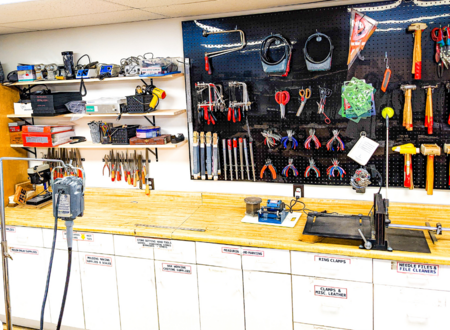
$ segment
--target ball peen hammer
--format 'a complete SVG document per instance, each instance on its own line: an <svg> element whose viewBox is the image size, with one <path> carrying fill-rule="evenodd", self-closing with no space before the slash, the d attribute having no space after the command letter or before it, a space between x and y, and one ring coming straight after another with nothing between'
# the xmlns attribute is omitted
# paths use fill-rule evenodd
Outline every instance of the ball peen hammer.
<svg viewBox="0 0 450 330"><path fill-rule="evenodd" d="M403 125L407 130L408 131L412 131L413 129L413 124L412 105L411 100L412 94L412 90L416 90L416 85L401 85L400 89L404 91L405 95L405 100L403 112Z"/></svg>
<svg viewBox="0 0 450 330"><path fill-rule="evenodd" d="M437 88L438 86L439 85L432 86L434 85L425 85L427 86L422 86L422 88L427 90L426 106L425 115L425 124L424 126L428 128L428 134L433 134L433 123L434 125L433 117L433 104L432 95L433 89Z"/></svg>
<svg viewBox="0 0 450 330"><path fill-rule="evenodd" d="M421 152L422 154L427 156L426 180L426 190L428 195L432 195L433 193L434 181L434 156L440 156L441 152L441 148L438 145L434 144L422 144L421 147Z"/></svg>
<svg viewBox="0 0 450 330"><path fill-rule="evenodd" d="M399 152L399 153L404 155L404 187L406 187L410 189L414 189L413 180L413 176L412 155L419 153L420 153L420 149L415 147L412 143L408 143L400 146L393 147L392 150L395 152Z"/></svg>
<svg viewBox="0 0 450 330"><path fill-rule="evenodd" d="M444 144L444 153L446 154L450 154L450 144ZM449 173L449 186L450 184L450 171Z"/></svg>
<svg viewBox="0 0 450 330"><path fill-rule="evenodd" d="M408 27L408 31L414 31L414 40L413 57L412 72L414 75L414 79L421 80L422 64L422 49L421 45L422 31L426 29L427 25L424 23L413 23Z"/></svg>

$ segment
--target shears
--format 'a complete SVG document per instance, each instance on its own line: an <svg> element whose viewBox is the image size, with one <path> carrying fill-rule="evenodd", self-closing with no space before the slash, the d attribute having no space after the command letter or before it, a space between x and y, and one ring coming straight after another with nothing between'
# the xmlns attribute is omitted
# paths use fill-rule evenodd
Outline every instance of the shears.
<svg viewBox="0 0 450 330"><path fill-rule="evenodd" d="M326 102L326 98L332 95L332 90L327 88L321 87L319 85L320 98L320 102L321 103L317 102L318 108L318 114L323 114L325 118L324 121L326 124L330 124L331 122L330 118L324 113L324 109Z"/></svg>
<svg viewBox="0 0 450 330"><path fill-rule="evenodd" d="M302 89L299 90L299 94L301 99L301 104L296 114L297 117L300 116L308 99L311 97L311 90L312 89L308 88L306 90L302 88Z"/></svg>
<svg viewBox="0 0 450 330"><path fill-rule="evenodd" d="M277 93L276 91L275 98L276 102L280 105L281 118L284 119L285 117L285 105L289 102L290 98L290 96L289 92L285 91L278 91Z"/></svg>
<svg viewBox="0 0 450 330"><path fill-rule="evenodd" d="M444 39L444 34L448 45L449 41L449 30L448 26L443 28L434 28L431 33L432 40L436 42L436 47L435 60L438 65L437 71L438 77L442 77L443 72L444 68L442 67L442 63L448 70L449 62L449 47Z"/></svg>

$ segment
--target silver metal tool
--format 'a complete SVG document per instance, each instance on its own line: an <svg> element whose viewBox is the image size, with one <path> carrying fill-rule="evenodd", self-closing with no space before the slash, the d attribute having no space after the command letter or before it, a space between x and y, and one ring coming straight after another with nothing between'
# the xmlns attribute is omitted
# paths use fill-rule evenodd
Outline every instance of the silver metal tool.
<svg viewBox="0 0 450 330"><path fill-rule="evenodd" d="M228 148L228 152L230 164L229 166L230 168L230 175L232 182L233 180L233 169L232 152L232 140L230 139L227 140Z"/></svg>
<svg viewBox="0 0 450 330"><path fill-rule="evenodd" d="M222 140L223 154L224 171L224 177L226 181L227 179L227 170L226 153L226 139L224 139Z"/></svg>
<svg viewBox="0 0 450 330"><path fill-rule="evenodd" d="M255 167L253 153L253 139L251 135L248 120L248 116L246 116L246 121L247 129L249 137L249 145L251 162L253 177L253 181L256 181L255 171Z"/></svg>
<svg viewBox="0 0 450 330"><path fill-rule="evenodd" d="M245 180L244 175L244 167L243 150L243 139L241 138L239 138L239 150L240 158L241 176L241 180Z"/></svg>
<svg viewBox="0 0 450 330"><path fill-rule="evenodd" d="M248 155L247 146L247 142L245 137L243 140L243 145L245 158L247 174L249 182L251 180L250 176L249 165Z"/></svg>
<svg viewBox="0 0 450 330"><path fill-rule="evenodd" d="M238 168L238 164L237 149L237 140L235 137L233 140L234 162L235 162L235 169L236 179L239 180Z"/></svg>

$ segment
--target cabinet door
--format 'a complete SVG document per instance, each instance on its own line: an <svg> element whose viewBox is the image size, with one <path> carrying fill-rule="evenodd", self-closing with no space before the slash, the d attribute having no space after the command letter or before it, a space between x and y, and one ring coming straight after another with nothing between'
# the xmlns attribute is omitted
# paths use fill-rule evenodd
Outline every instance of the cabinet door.
<svg viewBox="0 0 450 330"><path fill-rule="evenodd" d="M450 313L450 292L408 288L380 285L374 285L374 330L420 329L427 330L449 330L448 316Z"/></svg>
<svg viewBox="0 0 450 330"><path fill-rule="evenodd" d="M155 279L154 261L150 260L116 256L116 267L121 323L121 330L134 330L138 329L145 330L158 330L158 319L156 298Z"/></svg>
<svg viewBox="0 0 450 330"><path fill-rule="evenodd" d="M69 286L64 312L62 325L81 329L85 328L81 282L80 276L79 253L74 251L72 254L72 262ZM57 324L61 307L67 271L68 252L61 250L55 250L55 254L51 280L49 294L49 304L52 317L52 323ZM46 249L49 251L50 254L50 249Z"/></svg>
<svg viewBox="0 0 450 330"><path fill-rule="evenodd" d="M245 330L244 317L243 292L242 271L240 270L198 265L198 282L200 309L201 330Z"/></svg>
<svg viewBox="0 0 450 330"><path fill-rule="evenodd" d="M13 260L9 260L9 273L11 296L11 310L14 324L34 327L39 325L41 308L44 295L50 254L48 249L15 245L9 248ZM47 301L44 317L46 322L52 322L50 314L49 299ZM52 289L50 283L50 290Z"/></svg>
<svg viewBox="0 0 450 330"><path fill-rule="evenodd" d="M244 271L244 296L245 308L246 330L293 330L292 304L291 287L291 275L272 273Z"/></svg>
<svg viewBox="0 0 450 330"><path fill-rule="evenodd" d="M158 307L160 326L160 330L170 330L179 329L200 330L199 310L197 276L196 265L176 263L161 261L155 261L157 288Z"/></svg>
<svg viewBox="0 0 450 330"><path fill-rule="evenodd" d="M86 253L79 252L80 259L81 279L83 297L85 318L86 322L86 329L93 330L120 330L120 322L118 302L118 294L117 292L115 262L114 256Z"/></svg>

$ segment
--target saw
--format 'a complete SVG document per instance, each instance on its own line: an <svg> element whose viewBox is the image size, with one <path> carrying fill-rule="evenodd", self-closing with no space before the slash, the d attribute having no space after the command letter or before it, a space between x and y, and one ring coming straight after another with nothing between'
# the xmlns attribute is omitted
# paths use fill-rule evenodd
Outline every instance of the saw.
<svg viewBox="0 0 450 330"><path fill-rule="evenodd" d="M360 53L364 48L368 40L373 33L376 29L378 22L371 18L359 12L352 8L351 14L350 29L350 40L348 62L347 62L349 70L357 57L360 57Z"/></svg>

